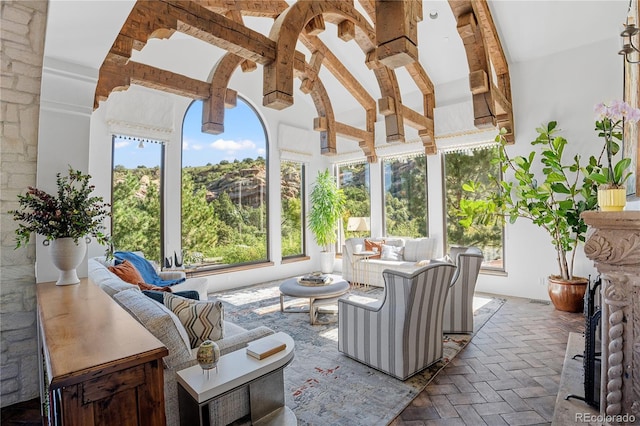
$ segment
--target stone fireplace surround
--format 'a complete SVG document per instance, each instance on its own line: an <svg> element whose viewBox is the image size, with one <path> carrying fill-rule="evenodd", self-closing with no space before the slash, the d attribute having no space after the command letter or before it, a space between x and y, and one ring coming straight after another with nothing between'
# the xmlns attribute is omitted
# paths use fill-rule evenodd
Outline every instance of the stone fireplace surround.
<svg viewBox="0 0 640 426"><path fill-rule="evenodd" d="M640 422L640 211L625 211L621 212L585 212L582 216L590 228L584 248L586 256L593 261L602 278L601 294L602 298L602 337L600 413L609 424L627 423L630 415Z"/></svg>

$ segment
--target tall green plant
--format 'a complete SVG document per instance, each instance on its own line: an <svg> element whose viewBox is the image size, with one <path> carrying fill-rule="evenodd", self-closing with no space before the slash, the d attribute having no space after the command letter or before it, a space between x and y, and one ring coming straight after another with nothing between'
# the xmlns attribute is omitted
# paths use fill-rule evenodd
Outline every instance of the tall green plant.
<svg viewBox="0 0 640 426"><path fill-rule="evenodd" d="M500 148L498 157L492 161L501 162L503 174L510 170L513 175L513 181L498 181L501 191L492 195L489 199L462 199L460 205L461 224L468 227L473 223L488 224L494 221L508 218L510 223L514 223L519 217L527 219L547 232L556 251L559 271L559 276L566 280L573 280L573 269L577 243L585 241L587 226L580 216L583 211L595 210L597 202L596 184L588 177L596 166L596 160L592 158L586 167L581 168L579 155L575 155L567 165L563 163L563 154L568 142L564 137L557 135L556 122L551 120L547 125L536 129L538 137L530 144L541 147L540 156L537 160L535 150L527 156L509 157L506 150L506 141L504 128L496 138ZM481 183L471 182L464 185L464 189L470 193L478 192L481 187ZM543 180L541 184L534 173L539 162L542 167Z"/></svg>
<svg viewBox="0 0 640 426"><path fill-rule="evenodd" d="M346 208L346 198L342 190L337 186L335 178L329 173L329 169L319 173L313 186L310 196L311 207L308 217L308 227L314 235L317 244L323 247L324 251L330 251L331 245L335 243L337 239L336 229L338 222L344 213Z"/></svg>

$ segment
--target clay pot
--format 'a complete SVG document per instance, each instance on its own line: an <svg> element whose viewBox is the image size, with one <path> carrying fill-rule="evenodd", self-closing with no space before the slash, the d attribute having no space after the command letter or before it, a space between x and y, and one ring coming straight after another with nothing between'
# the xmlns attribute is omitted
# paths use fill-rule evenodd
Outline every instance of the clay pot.
<svg viewBox="0 0 640 426"><path fill-rule="evenodd" d="M588 279L583 277L574 277L572 281L567 281L558 276L550 276L548 279L548 294L553 304L557 310L568 312L582 312L584 305L584 296L588 283Z"/></svg>

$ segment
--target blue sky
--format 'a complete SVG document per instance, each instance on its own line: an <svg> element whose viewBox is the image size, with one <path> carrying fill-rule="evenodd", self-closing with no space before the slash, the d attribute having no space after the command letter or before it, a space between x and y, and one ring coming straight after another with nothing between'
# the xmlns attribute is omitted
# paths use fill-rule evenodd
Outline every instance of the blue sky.
<svg viewBox="0 0 640 426"><path fill-rule="evenodd" d="M207 163L216 164L223 160L232 161L236 159L266 157L266 146L264 130L257 115L245 102L238 98L237 107L230 109L225 109L225 132L218 135L201 133L202 111L202 101L195 101L187 112L185 117L183 131L183 167L190 166L206 165ZM158 165L160 156L160 146L152 143L145 143L145 149L139 149L137 140L116 140L114 157L116 165L123 165L127 168L134 168L140 165L151 167Z"/></svg>

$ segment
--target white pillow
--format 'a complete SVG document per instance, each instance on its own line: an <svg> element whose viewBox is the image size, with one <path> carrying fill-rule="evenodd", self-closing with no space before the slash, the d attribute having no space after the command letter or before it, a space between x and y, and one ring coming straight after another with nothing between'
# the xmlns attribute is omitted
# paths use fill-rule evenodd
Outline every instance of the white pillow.
<svg viewBox="0 0 640 426"><path fill-rule="evenodd" d="M433 254L432 251L433 239L426 237L423 238L407 239L405 243L404 259L407 261L412 261L416 262L421 260L426 259L432 258Z"/></svg>
<svg viewBox="0 0 640 426"><path fill-rule="evenodd" d="M403 255L404 247L398 247L386 244L382 244L381 260L403 260Z"/></svg>

